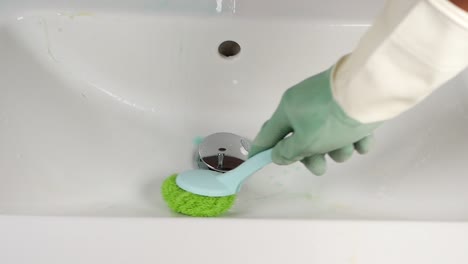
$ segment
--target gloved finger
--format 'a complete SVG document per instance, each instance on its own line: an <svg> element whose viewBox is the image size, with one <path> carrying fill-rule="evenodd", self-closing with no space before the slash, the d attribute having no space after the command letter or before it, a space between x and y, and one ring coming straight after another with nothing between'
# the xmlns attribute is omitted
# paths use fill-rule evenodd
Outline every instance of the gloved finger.
<svg viewBox="0 0 468 264"><path fill-rule="evenodd" d="M372 135L368 135L370 136L365 137L354 144L354 147L359 154L364 154L368 153L372 146L374 142L374 136Z"/></svg>
<svg viewBox="0 0 468 264"><path fill-rule="evenodd" d="M304 140L300 138L297 134L293 133L292 136L285 138L278 142L274 148L273 147L272 158L273 162L279 165L288 165L295 162L303 159L305 155L304 154L306 149L303 143Z"/></svg>
<svg viewBox="0 0 468 264"><path fill-rule="evenodd" d="M288 120L280 106L269 120L265 122L256 137L249 152L249 157L251 157L258 153L270 148L274 147L277 143L292 131Z"/></svg>
<svg viewBox="0 0 468 264"><path fill-rule="evenodd" d="M317 176L320 176L326 173L326 162L325 155L321 154L317 154L303 159L301 162L305 165L308 170Z"/></svg>
<svg viewBox="0 0 468 264"><path fill-rule="evenodd" d="M350 145L346 146L336 150L334 150L328 153L329 155L334 161L339 162L343 162L349 159L352 155L354 151L354 147L353 145Z"/></svg>

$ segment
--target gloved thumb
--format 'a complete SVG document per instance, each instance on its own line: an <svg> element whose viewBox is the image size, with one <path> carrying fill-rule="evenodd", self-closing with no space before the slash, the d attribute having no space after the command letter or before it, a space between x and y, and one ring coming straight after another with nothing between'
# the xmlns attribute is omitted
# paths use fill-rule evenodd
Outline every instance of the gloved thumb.
<svg viewBox="0 0 468 264"><path fill-rule="evenodd" d="M292 129L286 116L280 105L271 118L266 122L263 125L256 137L249 152L249 158L255 155L258 153L273 147L281 140L292 131Z"/></svg>
<svg viewBox="0 0 468 264"><path fill-rule="evenodd" d="M300 160L304 159L306 152L306 147L303 142L297 134L292 134L292 135L278 142L278 143L273 149L272 156L273 162L279 165L288 165ZM311 156L310 152L307 156Z"/></svg>

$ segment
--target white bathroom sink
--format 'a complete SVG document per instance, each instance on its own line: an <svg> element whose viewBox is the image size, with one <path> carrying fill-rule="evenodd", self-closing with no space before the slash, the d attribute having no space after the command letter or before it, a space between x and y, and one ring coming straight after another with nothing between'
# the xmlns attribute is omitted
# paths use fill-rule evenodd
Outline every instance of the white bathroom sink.
<svg viewBox="0 0 468 264"><path fill-rule="evenodd" d="M61 236L54 233L55 227L79 247L90 238L82 234L86 230L110 243L119 239L142 244L140 251L128 251L139 255L151 242L170 247L186 237L168 228L185 231L188 244L203 238L206 243L228 240L226 247L234 247L243 241L241 235L250 230L259 236L243 246L260 246L261 259L247 255L248 263L284 262L345 263L396 263L401 255L380 259L386 247L397 244L394 251L418 244L401 263L450 263L443 250L457 261L468 256L462 248L468 229L468 164L468 72L464 72L415 108L398 118L388 122L377 131L375 148L365 157L357 154L346 164L329 163L327 175L320 177L313 176L300 164L285 166L270 165L250 178L243 188L233 209L221 219L182 219L170 211L161 199L159 189L164 178L176 172L194 168L194 153L197 139L218 132L229 132L252 138L277 105L283 92L292 85L331 66L338 58L352 50L382 3L356 2L355 12L337 11L334 6L344 4L339 1L286 6L281 1L250 3L246 1L159 1L152 3L143 0L132 3L119 0L113 5L105 1L76 1L68 5L57 1L6 1L0 4L0 205L0 242L8 248L0 257L12 261L3 263L30 263L27 258L14 253L22 243L12 243L20 233L28 241L36 234L52 245L60 245ZM223 58L218 52L218 45L225 40L236 41L242 49L234 58ZM277 247L288 246L288 239L295 239L295 248L280 256L269 251L274 236L280 241ZM28 243L29 249L35 248L37 263L51 263L44 252L37 241ZM143 253L138 263L165 257L169 251L157 254ZM145 232L156 236L166 234L158 240L141 239ZM95 251L84 251L83 259L94 261ZM444 237L448 235L455 245L445 249ZM97 261L114 251L111 247L101 252ZM228 237L220 238L210 227L224 231ZM419 255L437 247L439 255ZM239 257L233 256L227 263L239 263ZM228 249L217 249L219 254L230 254ZM69 251L64 249L60 256L65 260ZM372 247L377 239L380 244L379 251ZM327 237L324 241L311 239L318 236ZM178 260L191 260L182 253ZM288 254L296 254L297 260L287 258ZM117 263L132 263L116 257Z"/></svg>

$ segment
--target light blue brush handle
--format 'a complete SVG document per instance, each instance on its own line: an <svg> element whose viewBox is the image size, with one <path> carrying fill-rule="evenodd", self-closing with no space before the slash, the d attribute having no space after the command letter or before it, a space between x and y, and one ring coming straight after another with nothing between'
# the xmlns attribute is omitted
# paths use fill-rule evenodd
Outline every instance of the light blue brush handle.
<svg viewBox="0 0 468 264"><path fill-rule="evenodd" d="M184 190L194 194L212 197L219 197L233 195L237 193L246 179L260 169L272 162L271 154L273 150L269 149L254 156L244 162L239 166L232 170L223 174L221 173L209 170L192 170L181 173L177 176L176 181L177 185Z"/></svg>
<svg viewBox="0 0 468 264"><path fill-rule="evenodd" d="M228 186L235 187L238 193L241 186L246 179L253 174L264 167L272 162L272 149L268 149L250 158L234 169L224 174L217 176L219 181Z"/></svg>

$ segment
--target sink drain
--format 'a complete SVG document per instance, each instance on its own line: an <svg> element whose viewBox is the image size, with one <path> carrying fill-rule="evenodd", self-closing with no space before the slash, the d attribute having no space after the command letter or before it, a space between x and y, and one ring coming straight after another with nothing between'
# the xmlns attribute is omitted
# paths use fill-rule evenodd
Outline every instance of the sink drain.
<svg viewBox="0 0 468 264"><path fill-rule="evenodd" d="M220 132L222 133L217 133L207 136L198 146L198 152L196 158L199 169L208 169L220 172L227 172L237 167L245 161L248 157L248 152L250 149L250 140L231 133Z"/></svg>
<svg viewBox="0 0 468 264"><path fill-rule="evenodd" d="M229 40L221 43L218 48L218 51L221 56L225 58L231 58L239 54L241 50L241 49L240 45L237 42Z"/></svg>

